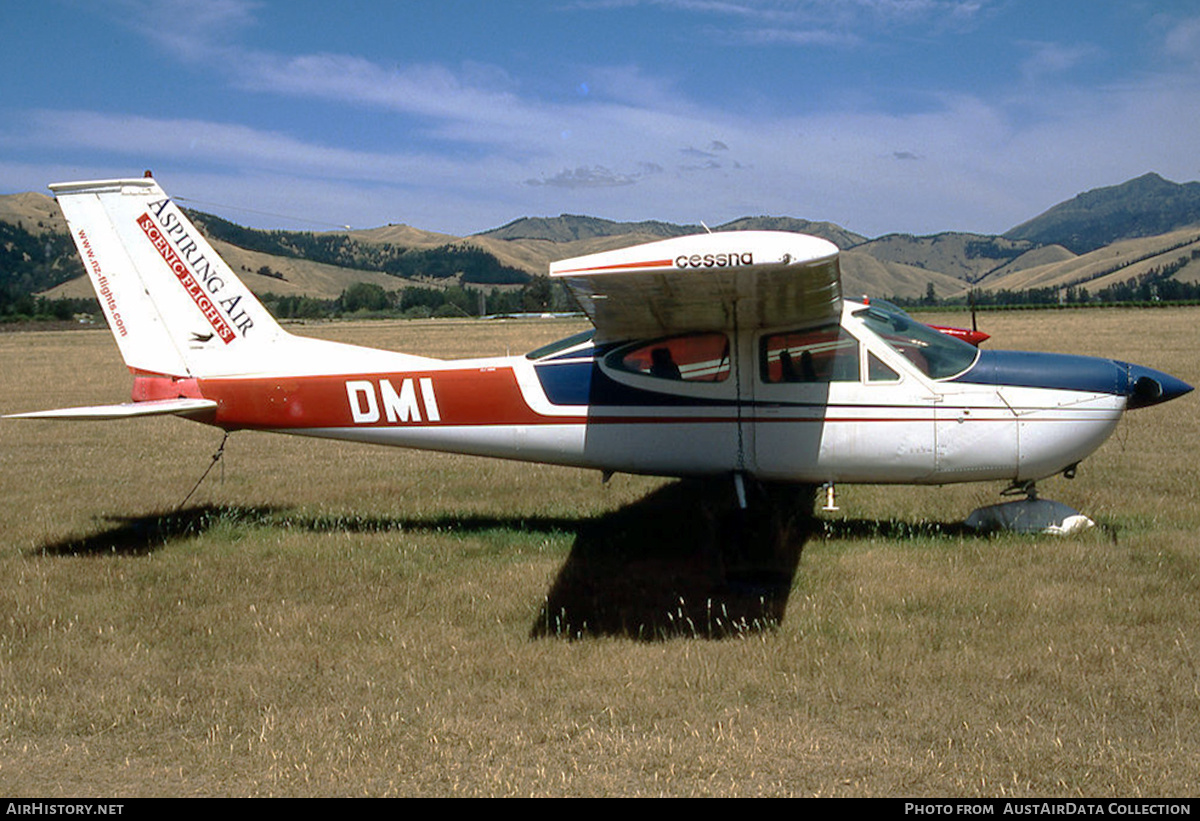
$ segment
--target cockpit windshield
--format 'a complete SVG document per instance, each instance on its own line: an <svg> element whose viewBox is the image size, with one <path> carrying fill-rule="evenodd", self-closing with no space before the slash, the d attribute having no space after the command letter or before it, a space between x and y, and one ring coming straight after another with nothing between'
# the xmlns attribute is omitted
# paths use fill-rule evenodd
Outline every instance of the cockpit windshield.
<svg viewBox="0 0 1200 821"><path fill-rule="evenodd" d="M932 379L944 379L960 374L973 364L978 354L978 349L965 341L952 337L919 322L903 312L873 303L870 307L854 313L867 327L892 348L901 354Z"/></svg>

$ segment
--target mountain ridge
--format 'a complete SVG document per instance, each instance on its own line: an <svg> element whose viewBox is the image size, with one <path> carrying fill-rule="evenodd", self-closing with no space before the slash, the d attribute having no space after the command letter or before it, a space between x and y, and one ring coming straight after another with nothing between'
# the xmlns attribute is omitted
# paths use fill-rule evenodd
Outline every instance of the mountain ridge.
<svg viewBox="0 0 1200 821"><path fill-rule="evenodd" d="M868 238L836 224L785 216L747 216L716 226L713 230L787 230L824 237L842 249L845 292L907 298L925 297L931 284L938 299L962 297L973 287L993 291L1053 287L1082 287L1145 275L1154 265L1173 265L1200 243L1200 183L1173 183L1152 172L1120 184L1086 191L999 235L949 231L924 236L896 233ZM196 221L253 290L331 298L358 281L395 289L414 285L476 283L490 287L545 274L551 261L702 231L706 227L649 220L623 222L580 215L518 218L496 228L460 238L398 224L350 231L310 232L263 231L245 228L211 215L196 213ZM0 196L0 220L15 237L26 235L20 259L0 257L0 286L6 281L3 265L36 265L33 236L65 237L66 228L53 198L34 192ZM21 279L27 284L45 281L48 295L91 295L86 282L57 284L69 260L47 260L47 276ZM1181 265L1172 276L1200 278L1192 265ZM1097 251L1123 242L1107 257Z"/></svg>
<svg viewBox="0 0 1200 821"><path fill-rule="evenodd" d="M1003 233L1007 239L1032 241L1038 244L1058 244L1077 254L1087 253L1116 241L1158 235L1200 223L1200 182L1174 183L1151 171L1121 184L1092 189L1051 207L1039 215Z"/></svg>

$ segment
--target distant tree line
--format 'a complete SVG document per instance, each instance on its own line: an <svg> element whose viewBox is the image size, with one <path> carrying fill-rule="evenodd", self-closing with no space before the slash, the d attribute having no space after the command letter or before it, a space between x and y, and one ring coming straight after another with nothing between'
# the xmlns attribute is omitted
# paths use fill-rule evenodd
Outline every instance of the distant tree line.
<svg viewBox="0 0 1200 821"><path fill-rule="evenodd" d="M324 299L301 295L261 294L259 298L270 313L278 319L469 317L532 312L567 311L575 309L563 285L551 283L547 277L535 277L525 285L515 288L486 290L456 285L445 288L419 286L388 290L374 283L357 283L347 288L335 299ZM69 320L84 313L98 319L102 313L96 298L48 298L26 293L0 300L0 321L53 320Z"/></svg>
<svg viewBox="0 0 1200 821"><path fill-rule="evenodd" d="M897 297L890 300L905 308L953 306L973 306L980 309L995 309L1033 307L1073 307L1125 305L1190 304L1200 303L1200 282L1186 282L1173 278L1179 271L1200 258L1200 250L1194 250L1169 263L1152 268L1134 278L1098 289L1094 293L1086 287L1080 285L1038 288L1016 291L1005 289L994 291L972 290L968 296L945 300L937 299L932 282L928 286L925 296L920 298Z"/></svg>
<svg viewBox="0 0 1200 821"><path fill-rule="evenodd" d="M96 298L48 298L29 294L17 295L10 299L8 294L0 291L0 321L68 321L84 314L95 319L100 316L100 307Z"/></svg>
<svg viewBox="0 0 1200 821"><path fill-rule="evenodd" d="M967 241L963 252L967 259L973 259L982 258L1000 261L998 267L1020 256L1032 247L1032 243L1019 243L1011 241L1006 241L999 237Z"/></svg>
<svg viewBox="0 0 1200 821"><path fill-rule="evenodd" d="M1162 266L1150 269L1135 279L1109 286L1097 292L1097 298L1103 302L1155 302L1159 301L1179 302L1200 300L1200 283L1179 281L1173 278L1175 274L1191 263L1200 259L1200 250L1194 249L1190 253Z"/></svg>
<svg viewBox="0 0 1200 821"><path fill-rule="evenodd" d="M390 291L375 283L357 283L345 289L337 299L326 300L305 296L283 296L267 292L260 297L263 303L277 319L311 319L337 317L380 317L411 318L484 316L503 314L573 310L573 305L563 286L551 283L547 277L533 277L529 282L518 288L484 290L458 285L443 288L415 286Z"/></svg>
<svg viewBox="0 0 1200 821"><path fill-rule="evenodd" d="M50 306L51 300L35 297L35 293L46 290L85 273L68 235L49 232L33 234L19 222L15 224L0 221L0 317L44 315L56 315L68 310L67 306Z"/></svg>

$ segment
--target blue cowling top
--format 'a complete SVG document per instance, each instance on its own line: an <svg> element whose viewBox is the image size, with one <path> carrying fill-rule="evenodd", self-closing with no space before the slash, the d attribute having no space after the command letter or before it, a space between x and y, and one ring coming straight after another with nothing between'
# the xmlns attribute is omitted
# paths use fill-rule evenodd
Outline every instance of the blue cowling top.
<svg viewBox="0 0 1200 821"><path fill-rule="evenodd" d="M983 350L973 367L949 381L979 384L1044 388L1127 396L1129 408L1143 407L1164 402L1190 392L1192 387L1177 378L1156 370L1116 360L1064 354Z"/></svg>

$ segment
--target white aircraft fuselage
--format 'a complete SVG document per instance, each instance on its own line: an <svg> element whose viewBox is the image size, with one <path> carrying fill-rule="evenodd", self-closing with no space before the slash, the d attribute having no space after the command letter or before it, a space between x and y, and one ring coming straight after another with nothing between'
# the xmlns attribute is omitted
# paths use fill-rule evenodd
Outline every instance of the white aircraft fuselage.
<svg viewBox="0 0 1200 821"><path fill-rule="evenodd" d="M393 368L297 375L199 379L186 393L218 404L203 420L230 430L252 429L624 472L671 476L704 476L739 472L767 481L937 484L988 480L1029 481L1059 473L1087 457L1112 434L1140 378L1166 384L1163 396L1183 390L1174 378L1113 360L1000 351L978 351L962 374L935 380L871 330L857 314L872 309L847 301L840 327L858 344L859 374L866 374L868 356L885 365L886 380L764 381L755 359L777 328L748 333L730 343L735 353L722 367L727 376L719 381L690 381L621 369L612 353L645 346L643 341L596 346L589 338L543 356L515 356L441 362L417 369L401 354ZM137 389L146 396L179 395L178 380L140 375Z"/></svg>
<svg viewBox="0 0 1200 821"><path fill-rule="evenodd" d="M682 477L736 475L772 482L936 484L995 480L1022 483L1069 471L1108 439L1125 410L1169 400L1192 389L1168 374L1104 358L984 350L921 323L889 305L842 299L835 246L812 237L774 232L733 232L680 238L554 263L551 273L570 284L596 329L523 356L447 361L291 336L281 329L152 179L54 185L122 355L135 375L132 404L22 414L42 418L95 419L175 413L228 430L259 430L624 472Z"/></svg>

